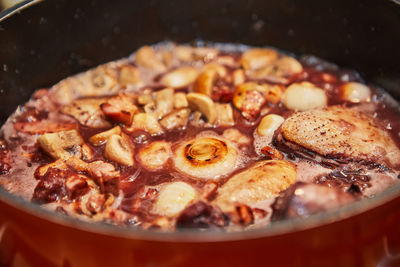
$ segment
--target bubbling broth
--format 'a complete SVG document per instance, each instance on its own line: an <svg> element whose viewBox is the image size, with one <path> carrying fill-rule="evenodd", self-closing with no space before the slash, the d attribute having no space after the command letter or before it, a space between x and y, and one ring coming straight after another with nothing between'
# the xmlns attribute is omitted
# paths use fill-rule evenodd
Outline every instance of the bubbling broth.
<svg viewBox="0 0 400 267"><path fill-rule="evenodd" d="M213 44L197 47L164 42L156 45L142 47L129 57L102 65L63 80L49 89L39 89L25 105L18 108L1 129L0 150L0 185L10 192L51 210L86 221L103 222L122 226L171 231L182 228L207 228L233 231L267 226L272 222L308 215L336 208L374 195L398 183L400 164L398 106L388 95L378 88L366 84L355 71L341 69L335 65L312 56L296 57L272 48L259 48L229 44Z"/></svg>

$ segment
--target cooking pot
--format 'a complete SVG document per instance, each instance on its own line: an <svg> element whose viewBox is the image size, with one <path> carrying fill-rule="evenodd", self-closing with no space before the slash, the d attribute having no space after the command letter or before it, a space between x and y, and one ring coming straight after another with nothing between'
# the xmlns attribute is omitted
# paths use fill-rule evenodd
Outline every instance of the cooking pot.
<svg viewBox="0 0 400 267"><path fill-rule="evenodd" d="M0 119L1 123L38 88L48 87L66 77L102 63L126 56L141 46L165 40L188 43L205 41L243 43L258 46L272 46L299 54L313 54L347 68L356 69L369 82L387 89L396 99L400 99L400 6L397 1L381 0L346 1L292 0L204 0L200 1L184 0L159 1L155 0L118 1L100 0L55 0L51 1L28 1L15 8L0 13ZM211 231L182 231L167 233L148 230L128 229L97 223L87 223L46 211L0 189L0 265L11 266L223 266L400 266L400 186L395 186L370 199L366 199L339 209L293 220L275 223L264 229L231 233Z"/></svg>

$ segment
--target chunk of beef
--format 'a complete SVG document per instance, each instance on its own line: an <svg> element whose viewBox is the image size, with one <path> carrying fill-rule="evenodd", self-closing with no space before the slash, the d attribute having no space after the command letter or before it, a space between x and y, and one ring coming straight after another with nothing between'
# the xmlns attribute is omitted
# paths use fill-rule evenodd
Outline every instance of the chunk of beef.
<svg viewBox="0 0 400 267"><path fill-rule="evenodd" d="M199 201L189 206L184 210L181 213L178 217L175 225L179 228L203 228L222 227L228 225L229 220L221 211L210 205L202 201Z"/></svg>
<svg viewBox="0 0 400 267"><path fill-rule="evenodd" d="M271 220L275 221L294 218L302 216L306 216L320 212L329 210L351 203L357 199L351 194L339 190L335 188L309 183L298 182L284 191L282 191L276 199L272 206L273 212Z"/></svg>

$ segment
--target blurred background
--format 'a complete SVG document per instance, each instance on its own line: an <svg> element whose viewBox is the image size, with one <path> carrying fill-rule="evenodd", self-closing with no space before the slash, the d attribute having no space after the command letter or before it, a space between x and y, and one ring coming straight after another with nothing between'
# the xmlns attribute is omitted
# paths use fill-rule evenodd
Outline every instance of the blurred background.
<svg viewBox="0 0 400 267"><path fill-rule="evenodd" d="M23 0L0 0L0 11L8 8L11 7L16 4L25 1Z"/></svg>

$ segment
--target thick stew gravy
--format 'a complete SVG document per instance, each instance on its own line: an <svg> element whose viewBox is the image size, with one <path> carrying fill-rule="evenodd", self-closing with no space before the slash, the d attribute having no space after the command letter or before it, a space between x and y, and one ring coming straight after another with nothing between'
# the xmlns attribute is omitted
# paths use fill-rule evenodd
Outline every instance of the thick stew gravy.
<svg viewBox="0 0 400 267"><path fill-rule="evenodd" d="M312 56L295 57L272 48L256 48L239 45L215 44L195 47L170 43L161 43L156 45L142 47L129 57L102 65L61 81L49 89L38 89L26 104L18 108L1 129L0 142L0 185L8 191L56 212L88 221L102 222L129 227L170 231L182 228L204 228L236 230L267 226L272 222L313 214L371 197L385 189L398 183L400 164L399 135L400 123L397 103L381 90L364 82L357 72L343 69Z"/></svg>

